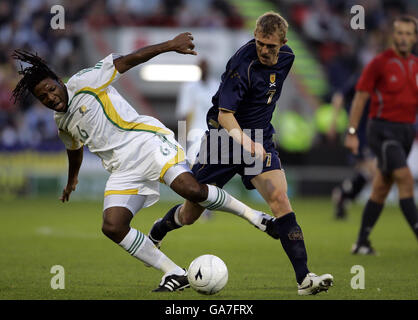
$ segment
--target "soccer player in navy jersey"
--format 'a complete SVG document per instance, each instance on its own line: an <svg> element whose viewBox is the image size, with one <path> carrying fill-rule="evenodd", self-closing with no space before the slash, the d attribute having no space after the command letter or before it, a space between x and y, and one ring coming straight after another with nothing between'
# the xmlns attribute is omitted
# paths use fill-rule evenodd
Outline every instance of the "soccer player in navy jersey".
<svg viewBox="0 0 418 320"><path fill-rule="evenodd" d="M272 140L274 129L270 122L285 79L293 63L295 57L289 46L285 45L287 41L286 36L288 25L285 19L275 12L267 12L258 18L253 39L241 47L228 62L218 90L212 100L213 105L207 115L208 130L202 143L197 163L193 166L192 170L198 181L215 185L221 188L236 174L240 174L246 189L257 189L269 205L274 217L254 210L243 212L241 216L261 230L266 232L275 239L279 239L294 268L298 285L298 294L303 295L315 294L327 290L333 284L333 277L329 274L318 276L307 269L307 255L302 230L298 224L287 195L287 185L286 178ZM158 246L167 232L191 224L199 218L205 208L186 200L183 205L176 205L162 218L155 222L149 234L150 239ZM219 145L221 131L227 133L227 142ZM219 205L224 201L223 192L218 192ZM253 155L256 160L249 164L249 155ZM216 204L208 208L212 210L218 209ZM240 157L237 157L237 150L241 151Z"/></svg>

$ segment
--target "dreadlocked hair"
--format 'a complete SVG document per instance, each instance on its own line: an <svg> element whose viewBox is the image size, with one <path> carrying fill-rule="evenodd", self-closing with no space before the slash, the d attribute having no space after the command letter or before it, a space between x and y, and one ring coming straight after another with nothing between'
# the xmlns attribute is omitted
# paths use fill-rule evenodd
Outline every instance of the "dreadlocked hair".
<svg viewBox="0 0 418 320"><path fill-rule="evenodd" d="M24 99L27 95L29 91L33 94L34 87L41 81L46 78L51 78L58 81L59 79L57 75L49 68L44 60L40 58L37 54L33 54L27 51L18 49L12 54L12 58L19 60L26 63L31 64L31 66L24 68L20 65L21 69L17 72L24 77L18 82L18 83L13 91L12 97L14 98L14 104L19 99Z"/></svg>

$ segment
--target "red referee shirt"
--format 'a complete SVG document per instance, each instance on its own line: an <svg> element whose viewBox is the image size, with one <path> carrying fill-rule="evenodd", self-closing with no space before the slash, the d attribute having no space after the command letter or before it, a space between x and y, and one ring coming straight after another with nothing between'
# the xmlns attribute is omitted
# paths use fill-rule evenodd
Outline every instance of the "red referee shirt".
<svg viewBox="0 0 418 320"><path fill-rule="evenodd" d="M415 123L416 115L418 108L418 60L416 56L411 54L406 58L399 57L393 49L388 49L375 57L365 68L356 86L356 90L361 91L367 91L371 96L371 101L369 113L369 118L379 118L394 122Z"/></svg>

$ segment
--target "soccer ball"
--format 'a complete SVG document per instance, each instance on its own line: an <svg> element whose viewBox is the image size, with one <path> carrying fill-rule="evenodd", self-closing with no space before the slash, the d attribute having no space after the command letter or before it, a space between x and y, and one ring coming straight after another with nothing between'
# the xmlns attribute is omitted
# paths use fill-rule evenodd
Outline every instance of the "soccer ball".
<svg viewBox="0 0 418 320"><path fill-rule="evenodd" d="M206 254L198 257L194 260L191 263L188 270L188 278L190 286L196 291L202 294L211 295L216 293L223 289L226 284L228 280L228 270L224 262L218 257L210 254Z"/></svg>

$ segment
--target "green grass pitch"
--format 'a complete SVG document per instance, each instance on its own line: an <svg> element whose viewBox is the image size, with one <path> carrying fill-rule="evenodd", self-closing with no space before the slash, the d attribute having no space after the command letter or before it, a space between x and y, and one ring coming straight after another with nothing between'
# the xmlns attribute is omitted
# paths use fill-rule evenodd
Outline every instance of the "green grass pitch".
<svg viewBox="0 0 418 320"><path fill-rule="evenodd" d="M49 198L0 201L0 299L138 299L142 300L175 299L193 300L204 299L226 300L351 299L418 299L418 281L417 274L418 258L417 241L398 208L394 206L387 206L373 232L371 239L380 256L354 256L350 254L351 245L356 238L361 217L362 205L352 205L348 221L335 221L332 217L332 207L329 199L298 198L291 200L304 234L308 253L308 264L312 273L332 273L336 282L329 292L307 297L298 297L293 269L278 240L274 240L245 221L230 214L217 212L212 220L205 222L201 221L170 233L163 242L162 250L180 266L187 267L193 259L200 255L210 253L218 256L224 260L229 270L229 280L225 288L218 294L211 296L200 295L191 289L173 293L151 293L158 284L162 275L159 271L146 267L104 236L101 232L101 202L82 202L74 201L64 204L53 198ZM140 212L133 220L132 226L147 234L154 220L162 216L173 203L162 202ZM65 290L52 290L50 284L53 275L50 271L53 265L62 265L65 270ZM353 276L350 269L355 265L362 265L365 271L365 289L352 289L350 284ZM266 206L255 205L259 209L267 210Z"/></svg>

